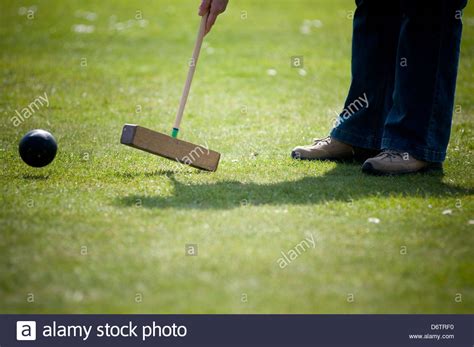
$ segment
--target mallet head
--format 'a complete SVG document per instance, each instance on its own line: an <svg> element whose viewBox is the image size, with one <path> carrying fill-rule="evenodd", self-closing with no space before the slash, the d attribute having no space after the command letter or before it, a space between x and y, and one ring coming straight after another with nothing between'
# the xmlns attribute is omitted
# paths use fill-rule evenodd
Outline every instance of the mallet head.
<svg viewBox="0 0 474 347"><path fill-rule="evenodd" d="M121 143L150 153L200 169L208 171L216 171L220 160L220 153L213 151L208 148L190 143L137 125L129 124L125 124L122 130Z"/></svg>

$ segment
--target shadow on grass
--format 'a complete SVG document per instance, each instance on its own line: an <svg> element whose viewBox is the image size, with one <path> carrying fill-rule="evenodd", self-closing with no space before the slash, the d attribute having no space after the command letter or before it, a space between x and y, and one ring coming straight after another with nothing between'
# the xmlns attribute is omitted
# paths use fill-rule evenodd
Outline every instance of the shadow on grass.
<svg viewBox="0 0 474 347"><path fill-rule="evenodd" d="M159 170L152 171L140 173L132 172L117 172L116 171L115 176L126 179L130 179L142 176L143 177L164 176L171 176L175 174L175 171L171 170L163 170L161 169Z"/></svg>
<svg viewBox="0 0 474 347"><path fill-rule="evenodd" d="M178 172L183 172L179 170L165 169L160 169L158 170L142 172L136 173L138 172L117 172L116 171L115 176L126 179L134 179L138 177L149 177L162 176L166 176L171 178L173 176ZM194 174L201 175L207 175L212 173L205 171L201 171L190 168L189 167L189 172Z"/></svg>
<svg viewBox="0 0 474 347"><path fill-rule="evenodd" d="M19 176L22 177L20 178L27 180L46 180L49 178L49 174L24 174Z"/></svg>
<svg viewBox="0 0 474 347"><path fill-rule="evenodd" d="M147 195L131 195L117 199L117 205L125 207L134 207L138 204L146 208L223 209L229 209L245 205L249 205L310 204L317 204L329 201L343 201L347 202L365 197L416 196L423 198L431 197L456 197L473 194L474 190L450 185L442 182L442 174L438 173L408 175L397 177L375 177L362 174L359 166L344 164L338 164L335 168L321 176L307 177L293 181L264 184L256 183L244 183L237 181L224 181L208 184L184 184L175 179L172 171L161 173L172 181L174 186L173 196Z"/></svg>

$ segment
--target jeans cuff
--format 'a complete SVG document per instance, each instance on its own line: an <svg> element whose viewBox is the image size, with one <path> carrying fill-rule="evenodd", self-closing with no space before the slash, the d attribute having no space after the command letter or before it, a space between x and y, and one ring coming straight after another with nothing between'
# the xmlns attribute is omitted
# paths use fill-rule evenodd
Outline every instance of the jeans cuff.
<svg viewBox="0 0 474 347"><path fill-rule="evenodd" d="M382 138L382 142L381 149L385 150L389 149L394 150L406 152L413 156L416 159L428 162L443 162L446 157L446 151L440 151L428 148L422 146L418 146L408 141L404 140L394 140L387 138Z"/></svg>
<svg viewBox="0 0 474 347"><path fill-rule="evenodd" d="M381 143L381 139L377 138L372 135L355 134L351 132L337 128L333 128L330 134L330 136L344 143L357 147L368 149L379 150Z"/></svg>

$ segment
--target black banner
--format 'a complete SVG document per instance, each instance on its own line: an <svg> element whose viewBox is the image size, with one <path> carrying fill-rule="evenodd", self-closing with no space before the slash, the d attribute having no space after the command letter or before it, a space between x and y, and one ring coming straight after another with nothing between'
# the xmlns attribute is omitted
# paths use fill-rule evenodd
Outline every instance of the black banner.
<svg viewBox="0 0 474 347"><path fill-rule="evenodd" d="M374 346L401 347L410 346L473 347L474 315L0 315L0 347L21 346L211 346L350 346Z"/></svg>

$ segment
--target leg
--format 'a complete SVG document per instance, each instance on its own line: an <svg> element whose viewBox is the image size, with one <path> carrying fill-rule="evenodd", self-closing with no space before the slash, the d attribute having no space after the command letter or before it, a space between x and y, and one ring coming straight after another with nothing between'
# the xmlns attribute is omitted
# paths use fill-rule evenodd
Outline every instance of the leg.
<svg viewBox="0 0 474 347"><path fill-rule="evenodd" d="M401 0L401 6L403 15L398 46L393 106L386 120L383 133L382 148L395 150L409 153L417 159L428 162L442 162L445 158L450 132L462 28L461 12L468 0Z"/></svg>
<svg viewBox="0 0 474 347"><path fill-rule="evenodd" d="M397 48L401 19L399 0L356 0L357 8L355 14L353 27L352 62L352 80L348 96L345 103L344 109L331 133L331 137L353 146L371 149L381 149L383 127L386 117L392 106L392 97L396 62Z"/></svg>

